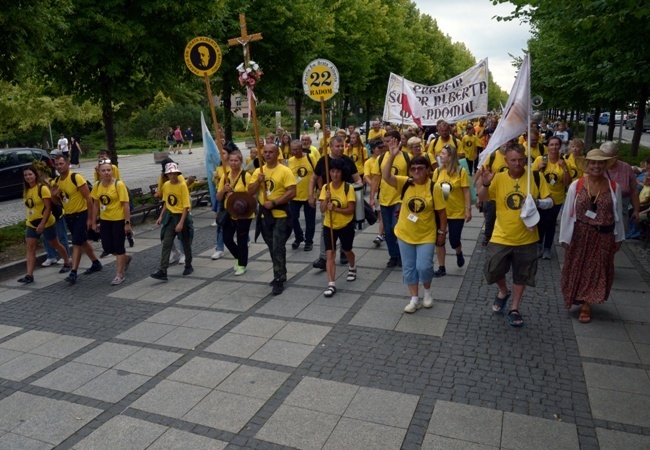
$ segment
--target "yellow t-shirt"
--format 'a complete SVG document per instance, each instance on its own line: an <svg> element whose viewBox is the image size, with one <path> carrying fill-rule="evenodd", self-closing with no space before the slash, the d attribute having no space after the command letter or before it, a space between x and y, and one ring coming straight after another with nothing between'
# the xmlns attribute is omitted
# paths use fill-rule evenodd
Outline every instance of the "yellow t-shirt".
<svg viewBox="0 0 650 450"><path fill-rule="evenodd" d="M535 161L538 157L545 155L548 155L548 150L546 146L542 144L541 147L543 150L543 155L542 154L540 150L540 145L538 142L538 146L533 147L532 151L531 160ZM523 146L525 146L526 152L526 156L528 156L530 152L530 147L527 143Z"/></svg>
<svg viewBox="0 0 650 450"><path fill-rule="evenodd" d="M364 164L367 159L367 152L366 147L362 145L355 147L347 146L344 154L348 156L352 159L356 166L359 173L364 173Z"/></svg>
<svg viewBox="0 0 650 450"><path fill-rule="evenodd" d="M566 163L573 181L577 179L583 177L584 173L576 162L574 155L570 154L571 155L565 156L565 161Z"/></svg>
<svg viewBox="0 0 650 450"><path fill-rule="evenodd" d="M258 191L258 200L261 204L265 201L264 196L265 191L267 196L266 200L270 201L278 199L284 195L289 187L296 186L296 183L293 172L287 167L279 163L277 166L271 169L265 166L264 169L265 181ZM287 218L286 212L278 209L273 209L272 214L274 218ZM256 183L259 176L260 170L256 169L251 178L250 184Z"/></svg>
<svg viewBox="0 0 650 450"><path fill-rule="evenodd" d="M445 200L445 204L448 219L465 219L465 197L463 188L469 188L469 177L467 172L463 167L459 167L459 173L451 175L444 168L434 170L433 179L444 195L443 184L448 184L450 188L449 197Z"/></svg>
<svg viewBox="0 0 650 450"><path fill-rule="evenodd" d="M373 130L375 129L370 129L368 133L368 142L374 139L381 138L383 138L386 132L386 130L382 128L381 128L377 131Z"/></svg>
<svg viewBox="0 0 650 450"><path fill-rule="evenodd" d="M178 183L174 184L168 181L163 184L162 191L162 198L168 211L169 211L173 214L181 214L186 207L189 211L191 208L191 201L188 187L185 182L181 182L179 177Z"/></svg>
<svg viewBox="0 0 650 450"><path fill-rule="evenodd" d="M99 203L99 219L109 221L117 221L125 219L124 210L124 202L129 203L129 197L127 188L123 182L119 181L111 182L107 188L100 182L95 183L91 192L91 197Z"/></svg>
<svg viewBox="0 0 650 450"><path fill-rule="evenodd" d="M298 201L307 201L309 197L309 182L317 162L311 155L303 154L303 157L299 158L292 156L288 161L288 166L291 170L294 176L296 184L296 195L293 200Z"/></svg>
<svg viewBox="0 0 650 450"><path fill-rule="evenodd" d="M379 192L379 204L382 206L391 206L400 202L400 198L401 192L384 182L382 175L382 169L389 160L389 154L384 152L383 157L378 157L372 167L372 175L374 176L378 175L380 177ZM395 175L408 176L408 164L402 152L400 152L393 161L392 172ZM381 158L381 167L379 166L380 162Z"/></svg>
<svg viewBox="0 0 650 450"><path fill-rule="evenodd" d="M462 139L461 149L458 149L458 152L464 152L465 158L469 161L474 161L477 156L477 147L482 147L482 140L475 135L465 135Z"/></svg>
<svg viewBox="0 0 650 450"><path fill-rule="evenodd" d="M346 196L345 189L345 183L341 183L338 189L335 189L330 182L331 200L338 208L346 208L351 203L356 202L356 199L353 186L348 184L348 191ZM338 230L344 227L352 221L354 217L354 212L348 214L344 214L334 211L331 212L331 216L333 224L332 226L330 222L330 212L326 211L323 215L324 217L323 224L327 227ZM321 201L326 199L326 186L322 186L319 198Z"/></svg>
<svg viewBox="0 0 650 450"><path fill-rule="evenodd" d="M322 157L325 154L329 154L330 150L330 146L329 146L331 138L331 137L326 138L324 137L320 139L319 148L319 153Z"/></svg>
<svg viewBox="0 0 650 450"><path fill-rule="evenodd" d="M520 216L521 210L527 195L527 177L525 168L523 176L517 180L511 178L507 171L496 173L489 187L489 197L496 202L496 222L491 241L493 243L511 246L519 246L539 242L537 227L532 232L528 231ZM540 177L540 185L539 190L533 178L531 182L531 193L534 200L547 197L551 194L544 177Z"/></svg>
<svg viewBox="0 0 650 450"><path fill-rule="evenodd" d="M121 180L121 175L119 169L116 165L112 164L112 175L114 179ZM98 173L96 169L94 172L94 181L95 183L100 180L99 174Z"/></svg>
<svg viewBox="0 0 650 450"><path fill-rule="evenodd" d="M279 147L280 155L279 160L288 160L292 155L290 148L290 145L284 145L286 146Z"/></svg>
<svg viewBox="0 0 650 450"><path fill-rule="evenodd" d="M566 197L566 192L565 187L562 181L564 176L564 172L562 168L559 164L554 164L549 160L543 172L539 171L539 167L542 162L543 157L540 156L533 162L532 169L540 172L546 180L549 187L554 204L557 205L563 204Z"/></svg>
<svg viewBox="0 0 650 450"><path fill-rule="evenodd" d="M73 214L80 213L87 210L87 202L83 195L79 192L79 188L85 185L86 181L80 173L69 172L68 176L64 179L60 178L57 183L61 193L61 201L66 214ZM73 177L76 182L76 184L73 182Z"/></svg>
<svg viewBox="0 0 650 450"><path fill-rule="evenodd" d="M489 170L494 173L502 172L508 170L508 166L505 157L499 150L495 150L491 155L489 155L482 168ZM492 161L492 163L489 162Z"/></svg>
<svg viewBox="0 0 650 450"><path fill-rule="evenodd" d="M31 228L37 228L38 224L35 226L30 223L31 221L42 220L45 207L45 203L43 199L47 198L51 199L51 194L48 186L36 184L36 185L27 191L24 197L24 203L26 207L26 225ZM45 228L49 228L55 224L55 218L51 213L45 225ZM40 190L40 196L39 193L39 188Z"/></svg>
<svg viewBox="0 0 650 450"><path fill-rule="evenodd" d="M644 186L640 192L639 197L640 203L641 205L645 205L650 202L650 186Z"/></svg>
<svg viewBox="0 0 650 450"><path fill-rule="evenodd" d="M436 243L437 229L434 210L441 210L445 209L445 203L439 186L432 181L428 181L421 185L414 184L407 188L405 192L397 223L394 230L396 236L406 243L415 245L419 244ZM397 180L397 185L396 190L401 194L404 186L408 179L406 176L396 176ZM431 184L433 184L433 195L431 188Z"/></svg>
<svg viewBox="0 0 650 450"><path fill-rule="evenodd" d="M427 152L433 155L433 156L437 156L442 150L445 145L448 145L457 149L461 144L458 139L455 139L450 135L447 141L443 141L442 137L435 138L428 144Z"/></svg>
<svg viewBox="0 0 650 450"><path fill-rule="evenodd" d="M373 155L373 156L365 161L363 171L364 177L372 177L372 169L373 165L377 162L378 157Z"/></svg>
<svg viewBox="0 0 650 450"><path fill-rule="evenodd" d="M227 176L222 177L216 191L222 191L224 188L227 180L229 180L230 185L234 192L248 192L248 186L250 182L251 175L247 172L242 169L239 175L234 179L232 180L230 170L226 174ZM254 210L248 218L252 220L255 216ZM224 208L226 207L228 200L226 196L224 199ZM237 220L238 218L232 217L233 220Z"/></svg>

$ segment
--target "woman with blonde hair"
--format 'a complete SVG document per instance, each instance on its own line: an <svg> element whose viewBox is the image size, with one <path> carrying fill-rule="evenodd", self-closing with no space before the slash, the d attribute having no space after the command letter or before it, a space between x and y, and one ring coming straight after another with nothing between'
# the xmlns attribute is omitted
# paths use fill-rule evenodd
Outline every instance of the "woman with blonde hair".
<svg viewBox="0 0 650 450"><path fill-rule="evenodd" d="M469 222L472 217L471 213L470 178L467 170L460 165L456 148L449 145L444 145L439 156L441 165L433 173L432 179L440 188L445 201L450 246L456 251L457 267L464 267L465 261L462 251L461 236L464 223ZM434 272L434 277L441 277L446 275L445 259L446 251L444 241L441 245L436 244L436 254L439 266L438 270Z"/></svg>
<svg viewBox="0 0 650 450"><path fill-rule="evenodd" d="M357 167L358 173L364 173L364 165L367 159L367 150L363 143L359 132L355 131L350 134L350 139L349 144L345 150L344 154L350 157L353 161Z"/></svg>
<svg viewBox="0 0 650 450"><path fill-rule="evenodd" d="M584 174L580 165L577 160L582 157L585 149L585 145L583 140L579 138L573 138L570 142L567 153L564 156L565 161L570 173L572 180L574 181L579 178L581 178Z"/></svg>

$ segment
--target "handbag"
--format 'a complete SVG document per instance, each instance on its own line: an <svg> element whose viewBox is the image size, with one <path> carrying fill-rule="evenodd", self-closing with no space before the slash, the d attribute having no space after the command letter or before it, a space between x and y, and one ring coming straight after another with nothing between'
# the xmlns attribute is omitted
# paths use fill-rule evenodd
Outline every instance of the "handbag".
<svg viewBox="0 0 650 450"><path fill-rule="evenodd" d="M215 219L218 226L224 226L225 223L227 219L230 219L230 215L226 209L221 209L217 214Z"/></svg>
<svg viewBox="0 0 650 450"><path fill-rule="evenodd" d="M374 210L369 204L368 202L364 200L364 213L365 219L368 223L370 225L374 225L377 221L377 215Z"/></svg>

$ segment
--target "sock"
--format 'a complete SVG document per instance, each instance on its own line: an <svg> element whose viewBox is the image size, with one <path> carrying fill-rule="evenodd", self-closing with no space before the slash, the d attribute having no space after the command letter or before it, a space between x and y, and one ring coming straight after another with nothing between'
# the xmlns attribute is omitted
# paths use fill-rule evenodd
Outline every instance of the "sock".
<svg viewBox="0 0 650 450"><path fill-rule="evenodd" d="M329 282L328 284L328 287L335 287L335 282L331 281L333 282Z"/></svg>
<svg viewBox="0 0 650 450"><path fill-rule="evenodd" d="M431 294L432 290L432 287L428 288L429 289L425 288L424 289L425 293Z"/></svg>
<svg viewBox="0 0 650 450"><path fill-rule="evenodd" d="M419 302L419 296L412 296L411 299L412 302L417 302L415 303Z"/></svg>
<svg viewBox="0 0 650 450"><path fill-rule="evenodd" d="M354 271L356 270L356 267L350 266L349 264L349 270Z"/></svg>

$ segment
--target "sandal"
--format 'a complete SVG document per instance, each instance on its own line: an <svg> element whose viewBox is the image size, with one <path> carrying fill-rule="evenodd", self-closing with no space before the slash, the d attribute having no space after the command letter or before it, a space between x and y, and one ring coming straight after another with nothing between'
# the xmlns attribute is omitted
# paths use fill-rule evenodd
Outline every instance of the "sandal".
<svg viewBox="0 0 650 450"><path fill-rule="evenodd" d="M578 319L580 323L589 323L591 320L590 309L581 308L580 310L579 317Z"/></svg>
<svg viewBox="0 0 650 450"><path fill-rule="evenodd" d="M353 268L349 268L346 280L349 282L357 280L356 279L357 273L356 268L352 269Z"/></svg>
<svg viewBox="0 0 650 450"><path fill-rule="evenodd" d="M111 285L119 285L123 283L125 281L125 277L123 276L117 276L112 280Z"/></svg>
<svg viewBox="0 0 650 450"><path fill-rule="evenodd" d="M510 326L515 327L522 327L524 324L523 318L521 314L520 314L518 310L511 310L508 314L508 321Z"/></svg>
<svg viewBox="0 0 650 450"><path fill-rule="evenodd" d="M510 297L511 293L511 291L509 291L503 299L499 298L499 293L498 291L496 295L492 306L493 312L497 314L503 314L504 309Z"/></svg>
<svg viewBox="0 0 650 450"><path fill-rule="evenodd" d="M328 298L333 296L337 291L335 286L328 286L326 290L324 291L323 295Z"/></svg>

